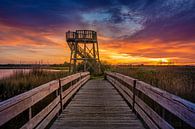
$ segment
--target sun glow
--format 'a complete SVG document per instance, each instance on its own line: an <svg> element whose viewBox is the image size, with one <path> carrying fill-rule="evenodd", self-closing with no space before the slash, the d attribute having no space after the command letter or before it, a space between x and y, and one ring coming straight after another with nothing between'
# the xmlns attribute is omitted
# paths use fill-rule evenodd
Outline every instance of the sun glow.
<svg viewBox="0 0 195 129"><path fill-rule="evenodd" d="M119 53L112 51L104 50L100 50L102 54L101 57L101 59L113 64L140 64L140 62L144 64L155 65L171 64L172 60L171 62L172 59L168 58L152 58L141 56L136 56L124 53Z"/></svg>

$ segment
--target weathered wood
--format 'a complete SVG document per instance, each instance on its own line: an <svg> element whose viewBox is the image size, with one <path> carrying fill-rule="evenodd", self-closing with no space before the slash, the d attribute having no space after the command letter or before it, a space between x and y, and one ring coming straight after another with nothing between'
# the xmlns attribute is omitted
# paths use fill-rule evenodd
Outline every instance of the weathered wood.
<svg viewBox="0 0 195 129"><path fill-rule="evenodd" d="M70 87L68 89L61 93L62 94L62 98L64 98L66 96L79 85L83 85L90 77L90 75L86 76L86 77L82 79L78 82Z"/></svg>
<svg viewBox="0 0 195 129"><path fill-rule="evenodd" d="M135 109L134 107L135 110L141 117L148 126L150 129L159 129L157 125L153 122L147 114L135 103Z"/></svg>
<svg viewBox="0 0 195 129"><path fill-rule="evenodd" d="M83 77L90 74L88 73L90 72L81 72L83 73L79 73L72 75L71 75L67 77L66 77L59 79L61 80L61 84L62 86L67 84L67 83L71 82L76 79L82 77Z"/></svg>
<svg viewBox="0 0 195 129"><path fill-rule="evenodd" d="M78 84L74 85L71 86L63 92L62 93L62 99L68 95L77 85Z"/></svg>
<svg viewBox="0 0 195 129"><path fill-rule="evenodd" d="M90 72L84 72L80 73L82 77L90 74L88 73Z"/></svg>
<svg viewBox="0 0 195 129"><path fill-rule="evenodd" d="M0 125L2 125L19 114L33 105L51 93L57 89L58 89L58 81L53 81L51 82L43 85L40 87L27 92L31 95L27 97L26 98L26 93L24 99L18 98L21 100L19 101L17 100L17 96L10 99L12 101L6 101L10 104L6 104L6 103L7 102L2 102L3 105L0 107L2 107L0 113ZM19 103L16 103L12 100L15 100ZM33 92L34 94L30 93ZM38 88L39 90L39 91L37 90ZM1 105L1 102L0 104ZM5 103L5 106L4 104Z"/></svg>
<svg viewBox="0 0 195 129"><path fill-rule="evenodd" d="M62 113L57 119L52 126L51 129L105 129L127 129L131 128L138 129L143 129L143 125L142 124L128 106L111 84L104 80L90 80L82 87L81 88L73 98L71 102L70 102Z"/></svg>
<svg viewBox="0 0 195 129"><path fill-rule="evenodd" d="M133 99L132 108L134 112L135 110L135 105L136 101L135 103L135 98L136 94L135 96L136 92L136 80L134 80L133 83L133 92L132 90L133 94Z"/></svg>
<svg viewBox="0 0 195 129"><path fill-rule="evenodd" d="M116 77L123 81L128 83L129 85L133 87L134 81L135 79L125 75L118 73L110 72L106 72L106 74L111 76Z"/></svg>
<svg viewBox="0 0 195 129"><path fill-rule="evenodd" d="M66 104L67 101L65 102L64 100L69 100L76 92L87 80L88 82L88 80L90 77L90 75L87 74L89 73L82 75L80 76L83 76L88 75L88 76L87 76L79 81L79 82L76 83L75 86L72 86L77 88L75 88L67 94L67 97L66 95L64 99L63 97L62 103L63 105ZM56 115L59 111L61 106L59 108L59 104L44 120L35 128L38 129L44 129Z"/></svg>
<svg viewBox="0 0 195 129"><path fill-rule="evenodd" d="M59 81L55 80L50 82L49 82L38 87L24 93L18 95L14 97L4 101L0 102L0 112L6 109L6 108L10 108L9 107L18 103L21 101L22 101L27 98L28 98L33 95L42 90L43 90L43 89L48 87L48 85L52 85L57 83Z"/></svg>
<svg viewBox="0 0 195 129"><path fill-rule="evenodd" d="M172 126L161 117L151 108L146 104L139 98L136 96L135 95L135 100L137 104L137 106L138 104L140 108L154 121L160 128L165 129L174 129Z"/></svg>
<svg viewBox="0 0 195 129"><path fill-rule="evenodd" d="M32 106L47 96L55 91L60 91L61 85L59 80L56 80L49 82L31 90L19 95L2 102L0 102L0 126L4 124L21 113L27 109L29 109L29 123L23 126L27 128L35 127L34 123L37 123L37 121L41 120L43 116L40 116L40 114L47 114L47 107L52 105L53 104L49 105L39 113L33 118L31 118L31 106ZM85 73L80 73L63 78L60 80L66 80L67 84L68 83L82 77L86 77L82 80L87 81L89 78L89 72L83 72ZM57 94L57 99L59 99L61 94ZM83 83L81 80L81 86ZM61 106L62 108L62 105Z"/></svg>
<svg viewBox="0 0 195 129"><path fill-rule="evenodd" d="M62 113L63 110L63 105L62 100L62 96L63 88L62 90L61 80L59 78L59 93L60 99L60 103L61 109L60 107Z"/></svg>
<svg viewBox="0 0 195 129"><path fill-rule="evenodd" d="M68 99L69 101L72 97L79 89L86 81L89 81L87 80L91 77L89 76L86 77L81 80L76 84L74 84L76 85L72 87L76 87L71 90L73 91L70 91L68 95L64 98L63 98L62 102L64 106L68 101Z"/></svg>
<svg viewBox="0 0 195 129"><path fill-rule="evenodd" d="M193 127L195 127L195 104L194 104L179 97L162 90L158 88L152 86L141 81L136 81L136 87L135 89L140 91L150 98L154 101L161 105L161 106L169 111L174 114L182 120L186 122L188 124ZM135 103L139 105L136 106L139 108L139 112L142 114L141 117L143 117L143 113L146 112L146 114L151 115L150 117L154 120L159 127L166 128L172 128L170 124L169 124L155 112L147 105L140 99L136 96L135 97L136 98ZM111 77L113 79L112 77L114 77L125 82L126 83L130 85L128 86L132 86L132 81L136 79L129 77L129 79L123 79L128 77L121 74L109 72L107 72L107 78ZM120 83L115 80L113 80L113 82L118 83ZM123 84L116 84L120 86L121 87L125 87L120 85L122 85ZM127 88L124 90L124 88L121 88L126 92ZM144 110L145 111L140 111L140 110ZM145 122L148 123L152 123L150 122ZM147 118L145 115L145 119ZM139 107L140 105L141 107L141 108Z"/></svg>
<svg viewBox="0 0 195 129"><path fill-rule="evenodd" d="M136 96L135 97L135 101L146 114L156 123L157 123L158 126L163 129L173 129L173 127L162 118L147 105L140 99ZM112 78L113 77L108 76L107 78L119 91L126 100L127 102L128 100L128 103L132 105L132 92L126 87L125 87L120 83ZM149 117L145 118L146 119ZM128 94L129 93L131 94Z"/></svg>
<svg viewBox="0 0 195 129"><path fill-rule="evenodd" d="M123 85L121 84L117 81L110 77L107 77L108 81L112 83L110 84L114 84L113 85L125 99L128 103L132 105L133 102L132 97L129 96L125 91L126 90L123 90L121 86Z"/></svg>
<svg viewBox="0 0 195 129"><path fill-rule="evenodd" d="M60 110L60 104L58 104L50 114L45 118L44 119L36 128L37 129L44 129L56 115Z"/></svg>
<svg viewBox="0 0 195 129"><path fill-rule="evenodd" d="M51 103L40 112L29 121L22 127L20 128L23 129L32 129L40 122L51 112L60 101L60 96L58 96L58 97L51 102Z"/></svg>
<svg viewBox="0 0 195 129"><path fill-rule="evenodd" d="M80 77L80 74L78 72L77 74L71 75L67 77L60 79L61 81L61 85L63 86L69 83L70 82L71 82L76 79Z"/></svg>
<svg viewBox="0 0 195 129"><path fill-rule="evenodd" d="M131 90L126 87L116 80L114 80L115 79L111 77L107 77L112 80L113 80L113 81L115 84L113 85L119 86L123 91L124 92L129 96L131 100L129 104L131 104L132 107L133 102L132 98L133 100L133 94ZM114 83L112 83L112 84L113 84ZM121 90L121 92L122 92L122 91ZM120 92L119 91L119 93L120 93Z"/></svg>
<svg viewBox="0 0 195 129"><path fill-rule="evenodd" d="M145 83L141 81L138 81L137 84L136 88L142 92L156 102L169 111L174 114L181 119L193 127L195 127L195 104L191 103L190 102L183 99L179 97L162 90L151 86L151 85Z"/></svg>

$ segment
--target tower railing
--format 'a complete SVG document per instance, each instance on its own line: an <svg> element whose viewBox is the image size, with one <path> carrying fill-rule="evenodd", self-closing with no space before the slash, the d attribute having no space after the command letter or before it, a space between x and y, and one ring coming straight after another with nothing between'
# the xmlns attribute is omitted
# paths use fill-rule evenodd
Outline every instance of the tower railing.
<svg viewBox="0 0 195 129"><path fill-rule="evenodd" d="M66 32L66 40L69 41L76 41L77 40L78 41L79 39L79 42L88 41L97 41L97 33L95 31L87 30L77 30L76 32L72 32L70 31Z"/></svg>

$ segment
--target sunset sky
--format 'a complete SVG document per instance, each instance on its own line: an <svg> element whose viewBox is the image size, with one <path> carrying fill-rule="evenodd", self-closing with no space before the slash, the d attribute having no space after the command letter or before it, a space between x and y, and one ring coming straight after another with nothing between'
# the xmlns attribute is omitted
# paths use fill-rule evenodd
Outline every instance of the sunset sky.
<svg viewBox="0 0 195 129"><path fill-rule="evenodd" d="M0 64L11 63L36 63L40 61L44 63L62 63L69 60L70 51L65 41L65 32L69 30L84 29L91 29L97 31L100 48L100 59L114 64L157 64L160 62L173 62L176 64L195 64L195 0L0 0Z"/></svg>

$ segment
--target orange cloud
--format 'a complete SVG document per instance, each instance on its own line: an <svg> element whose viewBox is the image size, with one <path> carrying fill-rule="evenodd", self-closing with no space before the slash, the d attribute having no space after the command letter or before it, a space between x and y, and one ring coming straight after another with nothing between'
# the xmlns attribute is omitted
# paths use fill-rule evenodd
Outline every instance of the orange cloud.
<svg viewBox="0 0 195 129"><path fill-rule="evenodd" d="M168 62L172 61L176 64L195 64L195 58L194 60L195 54L194 52L195 48L195 42L189 42L187 43L183 42L172 42L166 43L161 41L157 39L148 41L141 41L143 40L136 41L132 41L117 39L112 38L101 35L98 37L100 52L100 56L101 60L106 61L113 64L159 64L159 62ZM34 63L39 61L43 61L45 63L62 63L65 61L69 61L70 51L66 43L64 33L59 34L59 32L53 33L39 32L31 30L28 30L20 28L11 27L0 24L0 29L5 31L0 32L0 63L17 63L21 61L25 63Z"/></svg>
<svg viewBox="0 0 195 129"><path fill-rule="evenodd" d="M121 40L116 41L116 40L112 41L102 40L100 44L100 48L102 49L101 54L102 60L106 60L110 62L111 63L118 63L123 64L121 63L138 64L143 64L141 63L148 64L159 64L159 62L165 62L165 63L169 61L174 62L172 63L180 65L187 64L195 64L195 60L193 58L195 55L193 50L195 49L195 43L186 43L176 42L168 43L164 43L158 40L133 42L127 41L119 41Z"/></svg>
<svg viewBox="0 0 195 129"><path fill-rule="evenodd" d="M26 30L18 28L6 26L0 24L0 29L5 31L0 33L0 63L17 63L21 61L24 63L35 63L39 61L43 61L45 63L62 63L69 60L69 50L64 40L65 39L64 37L60 37L52 34L50 35L41 32L37 32L30 30Z"/></svg>

